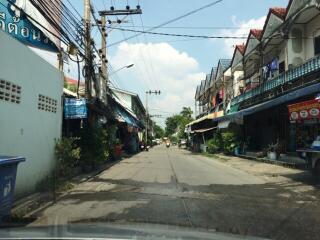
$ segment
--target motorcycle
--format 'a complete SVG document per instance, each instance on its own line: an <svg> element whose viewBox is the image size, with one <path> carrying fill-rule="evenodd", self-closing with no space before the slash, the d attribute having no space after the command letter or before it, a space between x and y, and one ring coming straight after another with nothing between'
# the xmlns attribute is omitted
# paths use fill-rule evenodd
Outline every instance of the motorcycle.
<svg viewBox="0 0 320 240"><path fill-rule="evenodd" d="M168 148L170 147L170 143L168 141L166 144L167 149Z"/></svg>

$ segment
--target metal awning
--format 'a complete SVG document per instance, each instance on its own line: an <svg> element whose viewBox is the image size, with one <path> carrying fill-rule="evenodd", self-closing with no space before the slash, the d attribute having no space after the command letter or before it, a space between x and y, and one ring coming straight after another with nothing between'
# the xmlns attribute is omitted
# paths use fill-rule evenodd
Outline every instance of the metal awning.
<svg viewBox="0 0 320 240"><path fill-rule="evenodd" d="M220 129L224 129L228 128L230 123L231 123L231 120L224 120L226 121L222 121L218 123L218 128Z"/></svg>
<svg viewBox="0 0 320 240"><path fill-rule="evenodd" d="M218 118L214 119L214 121L219 121L217 122L228 120L237 120L242 118L245 116L253 114L270 108L291 101L311 94L315 94L320 92L320 83L316 83L318 84L311 85L294 91L274 99L259 104L237 112Z"/></svg>
<svg viewBox="0 0 320 240"><path fill-rule="evenodd" d="M210 127L212 128L200 129L192 131L194 133L202 133L218 128L216 127Z"/></svg>
<svg viewBox="0 0 320 240"><path fill-rule="evenodd" d="M205 120L210 120L220 117L224 116L223 115L223 111L221 111L217 112L211 113L207 115L192 122L186 125L187 127L190 126L195 125L193 124L199 123Z"/></svg>

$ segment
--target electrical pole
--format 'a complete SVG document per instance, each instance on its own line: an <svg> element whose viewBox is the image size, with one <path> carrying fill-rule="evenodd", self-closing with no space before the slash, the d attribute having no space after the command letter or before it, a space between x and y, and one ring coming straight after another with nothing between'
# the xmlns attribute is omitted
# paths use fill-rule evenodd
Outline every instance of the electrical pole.
<svg viewBox="0 0 320 240"><path fill-rule="evenodd" d="M137 14L142 14L142 10L138 4L137 9L130 9L130 6L126 6L126 9L122 10L115 10L113 6L111 7L109 11L105 10L106 11L99 11L99 14L101 18L102 35L102 44L101 42L102 48L102 52L101 50L102 58L102 63L101 67L102 77L103 81L99 83L103 90L102 93L106 99L105 103L107 104L108 82L109 79L107 67L107 57L106 59L107 51L107 42L106 37L107 39L106 26L106 17L109 16L116 16L125 15L125 16ZM111 24L114 22L108 19L108 23ZM119 21L118 19L117 23L121 23L120 19ZM84 0L87 1L89 0Z"/></svg>
<svg viewBox="0 0 320 240"><path fill-rule="evenodd" d="M102 97L103 100L105 97L105 102L107 105L107 95L108 81L107 62L107 56L106 58L107 52L107 45L106 37L107 39L106 28L106 17L107 16L103 15L101 17L102 37L102 41L101 45L102 47L101 51L102 55L102 60L101 67L102 79L100 82L101 89L100 89Z"/></svg>
<svg viewBox="0 0 320 240"><path fill-rule="evenodd" d="M92 66L91 45L91 9L90 0L84 0L84 16L85 36L84 42L85 44L85 91L86 99L89 100L91 99L92 95L91 89L92 87L91 64Z"/></svg>
<svg viewBox="0 0 320 240"><path fill-rule="evenodd" d="M148 105L148 95L153 95L151 94L160 95L161 93L161 91L159 90L154 91L148 90L150 91L146 91L146 143L147 145L148 138L148 134L149 120Z"/></svg>

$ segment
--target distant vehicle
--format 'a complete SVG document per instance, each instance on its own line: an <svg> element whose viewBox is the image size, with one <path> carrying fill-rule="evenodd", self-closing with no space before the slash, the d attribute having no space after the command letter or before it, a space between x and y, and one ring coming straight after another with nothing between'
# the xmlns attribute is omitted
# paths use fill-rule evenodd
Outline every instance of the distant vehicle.
<svg viewBox="0 0 320 240"><path fill-rule="evenodd" d="M186 146L187 142L185 139L180 139L178 145L179 149L180 148L183 146L187 147Z"/></svg>
<svg viewBox="0 0 320 240"><path fill-rule="evenodd" d="M171 145L169 141L166 142L166 147L169 148L170 146Z"/></svg>

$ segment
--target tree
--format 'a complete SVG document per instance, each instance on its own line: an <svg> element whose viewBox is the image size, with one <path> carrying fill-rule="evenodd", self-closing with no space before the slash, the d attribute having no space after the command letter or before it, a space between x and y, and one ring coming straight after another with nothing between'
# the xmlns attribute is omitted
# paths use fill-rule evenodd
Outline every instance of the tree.
<svg viewBox="0 0 320 240"><path fill-rule="evenodd" d="M167 136L170 136L178 131L178 128L180 124L181 120L181 115L174 115L172 116L167 118L165 124L166 122L166 127L165 132Z"/></svg>
<svg viewBox="0 0 320 240"><path fill-rule="evenodd" d="M155 138L163 138L164 136L164 132L163 128L156 124L154 126Z"/></svg>
<svg viewBox="0 0 320 240"><path fill-rule="evenodd" d="M169 137L170 136L178 132L178 137L181 138L186 138L185 129L186 125L191 122L193 121L193 120L192 116L193 112L190 107L183 107L182 112L181 110L180 114L175 115L166 119L166 133Z"/></svg>

